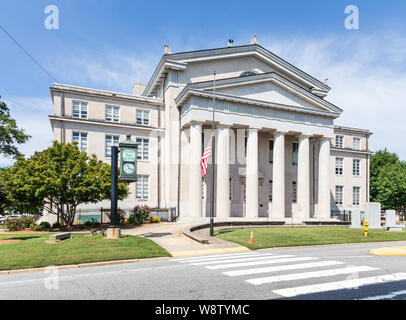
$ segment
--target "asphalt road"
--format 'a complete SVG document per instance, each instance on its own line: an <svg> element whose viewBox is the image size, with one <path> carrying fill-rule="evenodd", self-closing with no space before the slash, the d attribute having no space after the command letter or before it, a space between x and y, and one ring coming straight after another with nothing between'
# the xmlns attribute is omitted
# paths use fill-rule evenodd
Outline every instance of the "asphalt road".
<svg viewBox="0 0 406 320"><path fill-rule="evenodd" d="M116 265L63 270L0 276L0 299L157 299L208 300L237 299L247 300L256 299L400 299L406 300L406 256L375 256L367 254L370 249L391 246L406 246L406 242L396 243L329 246L323 247L264 250L242 253L158 260Z"/></svg>

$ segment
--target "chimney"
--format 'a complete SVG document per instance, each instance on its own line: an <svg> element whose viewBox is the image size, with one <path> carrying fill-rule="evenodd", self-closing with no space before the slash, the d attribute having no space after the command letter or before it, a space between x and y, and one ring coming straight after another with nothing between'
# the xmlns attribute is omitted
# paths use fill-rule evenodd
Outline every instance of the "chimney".
<svg viewBox="0 0 406 320"><path fill-rule="evenodd" d="M258 44L258 40L257 35L253 35L255 36L252 36L251 40L250 44L251 42L251 45Z"/></svg>
<svg viewBox="0 0 406 320"><path fill-rule="evenodd" d="M171 54L171 50L169 46L165 44L164 47L164 55Z"/></svg>
<svg viewBox="0 0 406 320"><path fill-rule="evenodd" d="M132 89L133 95L140 96L141 96L146 87L147 86L143 83L135 82L133 85L133 91Z"/></svg>
<svg viewBox="0 0 406 320"><path fill-rule="evenodd" d="M229 39L228 43L228 47L232 47L233 45L233 40L231 39Z"/></svg>

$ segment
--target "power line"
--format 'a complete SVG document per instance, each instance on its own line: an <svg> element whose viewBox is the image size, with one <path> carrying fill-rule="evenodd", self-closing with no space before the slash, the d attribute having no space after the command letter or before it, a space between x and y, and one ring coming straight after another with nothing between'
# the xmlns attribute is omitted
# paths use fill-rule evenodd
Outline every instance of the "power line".
<svg viewBox="0 0 406 320"><path fill-rule="evenodd" d="M1 25L0 26L0 27L12 41L13 41L30 57L34 63L38 65L42 70L56 82L58 83L59 81L49 72L28 52L10 33Z"/></svg>

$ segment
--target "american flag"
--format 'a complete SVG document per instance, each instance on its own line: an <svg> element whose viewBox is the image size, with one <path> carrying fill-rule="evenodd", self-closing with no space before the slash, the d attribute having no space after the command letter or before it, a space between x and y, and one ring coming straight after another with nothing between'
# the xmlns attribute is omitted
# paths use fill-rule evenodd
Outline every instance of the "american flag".
<svg viewBox="0 0 406 320"><path fill-rule="evenodd" d="M200 162L201 169L202 173L202 177L204 178L206 174L207 170L208 160L211 156L211 145L205 149L201 159Z"/></svg>

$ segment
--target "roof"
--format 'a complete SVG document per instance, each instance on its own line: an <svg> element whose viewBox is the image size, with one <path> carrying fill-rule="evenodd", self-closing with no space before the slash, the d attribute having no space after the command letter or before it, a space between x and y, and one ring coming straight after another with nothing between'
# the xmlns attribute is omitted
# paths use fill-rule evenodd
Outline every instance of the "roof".
<svg viewBox="0 0 406 320"><path fill-rule="evenodd" d="M192 51L169 54L163 55L160 61L148 83L143 93L146 96L150 95L155 89L169 69L185 69L188 62L192 62L208 60L215 60L233 57L255 55L268 63L273 65L276 69L280 69L283 73L288 74L300 82L305 83L310 87L322 92L327 92L331 89L329 86L320 81L294 66L268 50L257 44L247 45L231 47L209 49Z"/></svg>

